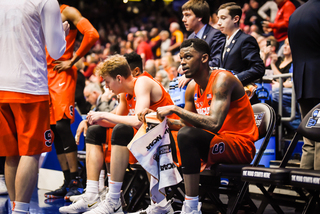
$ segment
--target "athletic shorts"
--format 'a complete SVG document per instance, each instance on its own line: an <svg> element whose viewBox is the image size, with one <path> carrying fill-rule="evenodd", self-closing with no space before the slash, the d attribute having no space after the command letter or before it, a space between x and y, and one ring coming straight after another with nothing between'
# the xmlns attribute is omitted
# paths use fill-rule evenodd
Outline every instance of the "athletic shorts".
<svg viewBox="0 0 320 214"><path fill-rule="evenodd" d="M113 128L107 128L106 133L106 142L103 146L103 150L105 157L105 163L110 163L111 159L111 139ZM177 160L176 164L178 167L181 166L181 161L180 152L178 147L177 138L178 131L171 131L173 137L175 142L175 147L176 147L175 151L176 151ZM129 152L129 164L133 164L137 162L136 158L134 157L130 151ZM134 127L134 135L135 133L136 135L137 131Z"/></svg>
<svg viewBox="0 0 320 214"><path fill-rule="evenodd" d="M52 142L51 137L51 133L49 119L49 101L40 101L42 102L24 103L0 103L0 125L1 129L0 136L0 156L29 156L51 151Z"/></svg>
<svg viewBox="0 0 320 214"><path fill-rule="evenodd" d="M50 98L50 124L53 125L58 121L62 119L70 119L72 124L74 120L74 115L75 93L77 77L77 70L75 66L74 66L66 71L58 72L48 69L48 82Z"/></svg>
<svg viewBox="0 0 320 214"><path fill-rule="evenodd" d="M253 142L249 141L245 138L238 135L228 134L213 134L215 135L210 142L210 146L207 163L202 163L202 170L216 163L245 164L251 163L255 155L255 147Z"/></svg>
<svg viewBox="0 0 320 214"><path fill-rule="evenodd" d="M113 128L107 128L106 135L106 142L103 146L103 149L105 157L105 163L110 163L111 161L111 139ZM133 164L138 162L137 161L130 151L129 152L129 164ZM137 132L137 131L134 127L134 134L138 133Z"/></svg>

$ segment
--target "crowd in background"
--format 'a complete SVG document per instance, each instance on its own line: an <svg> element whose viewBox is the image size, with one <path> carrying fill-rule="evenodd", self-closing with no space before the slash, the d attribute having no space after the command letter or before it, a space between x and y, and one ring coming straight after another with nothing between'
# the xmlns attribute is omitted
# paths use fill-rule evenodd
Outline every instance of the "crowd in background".
<svg viewBox="0 0 320 214"><path fill-rule="evenodd" d="M181 5L185 2L175 1L167 5L162 1L135 3L110 2L100 1L91 2L81 1L72 3L80 10L83 15L89 19L99 32L100 38L91 50L78 64L78 68L84 77L80 74L80 78L85 79L87 83L90 82L103 83L102 78L97 75L96 68L97 64L107 58L107 57L116 53L121 54L129 53L134 51L141 55L145 70L150 73L153 77L162 83L167 90L169 89L169 82L179 75L177 71L180 63L178 52L180 43L186 39L191 32L187 32L182 21ZM292 64L292 60L290 46L285 49L284 41L287 37L287 27L282 28L285 23L280 20L275 20L278 9L277 1L253 0L247 1L236 1L242 8L243 13L240 22L240 29L244 32L254 37L259 45L261 58L263 61L267 70L267 74L275 74L288 73ZM219 30L217 14L217 10L219 6L227 1L209 1L210 11L211 15L209 24ZM290 9L282 7L289 15L298 7L305 2L302 1L292 0ZM90 109L87 102L86 107L83 107L83 97L80 92L77 103L83 114L87 113ZM274 106L276 109L278 103L277 92L277 83L273 82L274 94ZM291 79L288 79L283 86L289 89L290 94L289 98L291 97ZM290 99L286 99L287 104L290 110ZM79 86L78 91L82 91L84 87L84 83L80 88ZM78 34L79 38L79 45L81 40L81 34Z"/></svg>

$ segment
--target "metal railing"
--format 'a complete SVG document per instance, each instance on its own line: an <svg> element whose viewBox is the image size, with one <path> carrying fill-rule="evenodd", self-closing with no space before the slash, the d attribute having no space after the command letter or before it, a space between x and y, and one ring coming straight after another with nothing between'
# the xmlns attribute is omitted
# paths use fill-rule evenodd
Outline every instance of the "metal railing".
<svg viewBox="0 0 320 214"><path fill-rule="evenodd" d="M279 116L280 114L281 119L280 123L278 127L278 143L279 141L278 147L278 151L281 152L282 150L282 123L283 121L288 122L292 121L295 119L296 109L296 97L294 88L294 84L292 84L291 106L291 113L290 117L284 117L282 116L283 94L283 79L292 78L292 73L288 73L286 74L275 75L265 76L264 75L263 80L270 80L279 79L279 92L278 111Z"/></svg>

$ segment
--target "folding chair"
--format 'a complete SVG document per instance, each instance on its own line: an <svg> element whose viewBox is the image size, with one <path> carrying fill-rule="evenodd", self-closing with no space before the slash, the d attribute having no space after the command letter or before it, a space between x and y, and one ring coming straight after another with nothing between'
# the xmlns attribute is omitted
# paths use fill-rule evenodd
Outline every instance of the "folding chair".
<svg viewBox="0 0 320 214"><path fill-rule="evenodd" d="M301 200L305 201L307 204L304 209L303 213L311 213L309 207L314 206L319 199L320 187L319 188L320 180L320 173L312 170L291 169L285 168L297 144L299 138L303 136L316 141L320 141L320 134L319 130L320 126L317 122L320 115L320 103L309 112L301 122L280 164L279 168L272 168L252 167L254 168L244 167L242 170L242 180L252 183L255 183L262 192L264 197L258 209L257 213L263 213L267 205L270 204L277 213L284 213L278 204L280 203L288 201L287 205L291 206L293 205L297 207L305 204L301 204L296 201ZM291 184L294 190L300 195L298 198L293 198L288 196L282 197L278 194L273 194L274 188ZM310 193L311 197L307 196L301 187L305 187ZM270 185L267 191L263 185ZM299 187L301 188L294 188Z"/></svg>
<svg viewBox="0 0 320 214"><path fill-rule="evenodd" d="M250 198L248 192L248 182L241 182L241 169L246 166L250 166L250 164L216 164L211 167L211 170L205 170L200 173L200 200L205 200L205 198L209 198L214 204L221 213L237 213L237 210L240 209L240 205L243 205L245 201L253 211L257 210L256 206ZM256 156L252 166L258 166L265 150L268 144L274 128L275 126L276 116L274 110L268 105L263 103L259 103L252 106L255 116L256 123L258 127L259 131L259 139L262 139L264 137L261 147ZM219 197L218 193L222 193L227 194L229 198L228 205L223 204ZM220 185L224 181L220 178L228 178L228 185Z"/></svg>

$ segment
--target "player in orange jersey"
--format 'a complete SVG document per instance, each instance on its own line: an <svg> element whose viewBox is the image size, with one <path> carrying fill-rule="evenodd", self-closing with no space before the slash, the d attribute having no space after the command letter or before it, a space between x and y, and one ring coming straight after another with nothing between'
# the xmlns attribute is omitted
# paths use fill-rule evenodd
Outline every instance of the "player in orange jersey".
<svg viewBox="0 0 320 214"><path fill-rule="evenodd" d="M155 109L160 106L173 105L173 103L169 95L160 83L154 80L149 76L142 75L138 78L134 78L131 74L130 68L125 58L119 55L115 55L110 57L105 61L100 69L100 73L106 82L106 86L116 94L120 94L120 102L117 108L116 114L105 112L89 112L87 119L90 124L97 124L105 127L109 127L113 124L117 124L113 129L111 140L112 147L111 152L111 161L110 165L111 177L109 183L109 191L106 197L107 198L98 204L100 205L85 213L123 213L120 200L120 192L125 172L129 161L129 152L127 145L132 139L137 130L142 124L134 114L141 112L145 108ZM170 203L166 203L162 209L167 213L173 213L173 211Z"/></svg>
<svg viewBox="0 0 320 214"><path fill-rule="evenodd" d="M194 80L187 86L185 97L185 105L184 109L173 105L158 108L157 112L160 117L168 116L174 113L179 116L182 120L173 120L169 119L169 128L179 130L178 137L178 143L181 155L182 167L186 193L186 199L183 205L181 213L189 213L196 214L201 213L201 204L198 200L199 176L200 170L215 163L250 163L254 157L255 151L254 141L258 140L258 129L256 125L252 108L241 83L231 72L223 70L211 70L209 66L210 52L210 48L205 41L198 39L191 39L184 41L181 45L180 54L182 69L187 78L191 78ZM143 114L139 115L141 121Z"/></svg>
<svg viewBox="0 0 320 214"><path fill-rule="evenodd" d="M70 33L66 38L67 44L67 48L64 54L60 59L55 61L47 52L48 75L48 80L50 96L50 120L51 128L54 133L54 143L61 168L64 174L65 181L62 187L52 192L45 193L45 196L49 198L55 198L64 197L67 201L71 195L80 194L78 189L81 185L78 178L77 153L77 146L75 142L74 137L71 131L70 125L74 118L74 111L75 93L77 74L77 70L74 65L79 59L85 55L99 38L98 32L96 30L86 18L85 19L76 8L65 5L60 5L60 9L62 21L68 21L70 24ZM74 55L73 53L76 36L78 31L83 34L83 39L79 48ZM67 188L69 185L69 190L67 193Z"/></svg>

